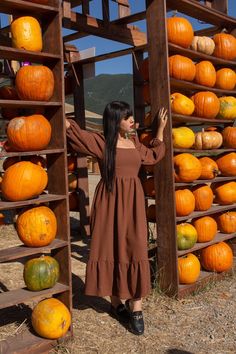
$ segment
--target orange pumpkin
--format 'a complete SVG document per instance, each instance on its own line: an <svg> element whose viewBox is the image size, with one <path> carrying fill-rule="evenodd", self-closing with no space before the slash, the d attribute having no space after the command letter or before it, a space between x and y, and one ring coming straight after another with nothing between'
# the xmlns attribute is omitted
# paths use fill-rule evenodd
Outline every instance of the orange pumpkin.
<svg viewBox="0 0 236 354"><path fill-rule="evenodd" d="M47 147L51 139L51 126L47 119L44 116L35 114L27 117L18 117L11 120L8 125L7 130L7 135L9 143L12 147L18 151L31 151L42 150Z"/></svg>
<svg viewBox="0 0 236 354"><path fill-rule="evenodd" d="M52 71L48 67L41 65L30 65L28 66L24 66L19 69L16 75L16 79L15 81L17 92L20 98L24 100L46 101L50 100L53 94L54 90L54 76Z"/></svg>
<svg viewBox="0 0 236 354"><path fill-rule="evenodd" d="M224 155L216 159L216 162L220 171L221 171L222 176L236 176L236 154L235 152L231 152L231 153L224 154Z"/></svg>
<svg viewBox="0 0 236 354"><path fill-rule="evenodd" d="M236 232L236 212L234 211L228 211L228 212L217 215L216 218L217 224L220 231L220 232L228 234Z"/></svg>
<svg viewBox="0 0 236 354"><path fill-rule="evenodd" d="M142 183L145 195L152 197L156 196L155 195L154 178L155 177L150 177L146 179L142 182Z"/></svg>
<svg viewBox="0 0 236 354"><path fill-rule="evenodd" d="M187 48L191 45L194 35L193 29L191 23L186 19L182 17L169 17L171 18L167 18L167 29L168 41L174 44L176 44L182 47Z"/></svg>
<svg viewBox="0 0 236 354"><path fill-rule="evenodd" d="M236 127L235 127L227 126L229 127L225 127L222 132L223 140L223 145L228 148L232 148L236 149Z"/></svg>
<svg viewBox="0 0 236 354"><path fill-rule="evenodd" d="M179 280L180 284L191 284L196 282L199 277L200 273L200 263L198 259L194 254L190 253L186 255L178 258L178 268Z"/></svg>
<svg viewBox="0 0 236 354"><path fill-rule="evenodd" d="M7 168L11 166L20 161L18 156L13 156L15 157L9 157L5 159L2 166L4 171L8 169Z"/></svg>
<svg viewBox="0 0 236 354"><path fill-rule="evenodd" d="M195 106L192 100L190 99L186 96L180 93L172 93L170 97L171 105L171 109L173 113L175 113L185 115L190 115L194 112Z"/></svg>
<svg viewBox="0 0 236 354"><path fill-rule="evenodd" d="M212 87L215 85L216 79L216 71L213 65L210 61L202 61L196 64L196 69L195 82L201 85L207 86L208 87Z"/></svg>
<svg viewBox="0 0 236 354"><path fill-rule="evenodd" d="M219 112L220 108L220 102L217 96L212 92L206 91L202 91L204 92L199 92L197 93L193 96L191 98L194 103L195 106L194 115L204 118L208 118L212 119L216 117Z"/></svg>
<svg viewBox="0 0 236 354"><path fill-rule="evenodd" d="M2 194L5 199L11 201L18 201L30 199L36 197L41 194L47 185L48 179L47 174L43 168L30 162L25 161L21 161L9 167L4 174L2 184Z"/></svg>
<svg viewBox="0 0 236 354"><path fill-rule="evenodd" d="M68 176L68 181L69 191L75 190L77 187L77 176L75 174L71 173Z"/></svg>
<svg viewBox="0 0 236 354"><path fill-rule="evenodd" d="M187 153L184 153L174 156L174 171L175 181L178 182L191 182L200 177L202 169L201 164L197 158L191 154Z"/></svg>
<svg viewBox="0 0 236 354"><path fill-rule="evenodd" d="M13 47L16 48L39 52L41 51L43 46L42 37L42 33L40 25L37 19L31 16L22 16L15 19L10 25L12 44Z"/></svg>
<svg viewBox="0 0 236 354"><path fill-rule="evenodd" d="M209 216L205 216L193 220L193 222L192 222L197 231L197 236L198 234L197 241L198 242L208 242L214 239L216 235L217 231L217 224L215 220L211 217Z"/></svg>
<svg viewBox="0 0 236 354"><path fill-rule="evenodd" d="M193 81L196 71L195 65L191 59L187 57L180 55L174 55L169 57L169 72L170 76L176 79L189 81Z"/></svg>
<svg viewBox="0 0 236 354"><path fill-rule="evenodd" d="M223 272L231 269L233 264L233 254L232 250L228 244L224 242L221 242L207 247L201 250L200 257L200 261L202 265L206 270L216 272Z"/></svg>
<svg viewBox="0 0 236 354"><path fill-rule="evenodd" d="M233 35L224 33L219 33L215 35L214 35L213 39L215 43L215 49L213 54L214 56L228 60L232 60L236 58L236 39Z"/></svg>
<svg viewBox="0 0 236 354"><path fill-rule="evenodd" d="M186 216L190 214L194 211L195 207L195 199L193 193L188 189L180 189L175 191L176 212L176 215L179 216Z"/></svg>
<svg viewBox="0 0 236 354"><path fill-rule="evenodd" d="M195 210L198 211L205 211L209 209L212 205L214 197L212 189L207 185L196 185L196 186L192 188L192 192L195 198Z"/></svg>
<svg viewBox="0 0 236 354"><path fill-rule="evenodd" d="M146 146L149 146L150 143L153 138L152 133L153 132L143 132L140 136L139 138L140 142Z"/></svg>
<svg viewBox="0 0 236 354"><path fill-rule="evenodd" d="M1 213L0 214L0 225L5 225L5 215Z"/></svg>
<svg viewBox="0 0 236 354"><path fill-rule="evenodd" d="M39 206L27 210L21 213L18 217L16 221L16 227L18 235L20 239L26 246L33 247L41 247L49 245L55 238L57 230L57 220L55 215L52 210L45 206Z"/></svg>
<svg viewBox="0 0 236 354"><path fill-rule="evenodd" d="M32 325L36 333L42 337L50 339L56 339L61 337L65 335L69 328L71 324L71 315L68 309L62 302L55 298L49 298L38 303L34 308L32 314Z"/></svg>
<svg viewBox="0 0 236 354"><path fill-rule="evenodd" d="M142 62L140 66L140 72L144 80L147 81L149 80L149 59L147 58L145 58Z"/></svg>
<svg viewBox="0 0 236 354"><path fill-rule="evenodd" d="M232 181L233 182L222 183L218 183L212 184L212 188L215 195L215 201L221 205L225 205L232 204L236 203L236 182Z"/></svg>
<svg viewBox="0 0 236 354"><path fill-rule="evenodd" d="M208 157L202 157L198 159L201 164L202 168L201 174L199 178L202 179L214 179L220 172L217 163L212 159Z"/></svg>
<svg viewBox="0 0 236 354"><path fill-rule="evenodd" d="M67 161L68 171L71 172L75 171L77 168L77 156L67 156Z"/></svg>
<svg viewBox="0 0 236 354"><path fill-rule="evenodd" d="M69 210L72 211L78 211L79 207L79 199L78 195L76 191L69 193Z"/></svg>
<svg viewBox="0 0 236 354"><path fill-rule="evenodd" d="M218 88L225 90L233 90L236 84L236 74L232 69L228 68L221 68L223 69L219 69L216 73L216 82L215 86Z"/></svg>

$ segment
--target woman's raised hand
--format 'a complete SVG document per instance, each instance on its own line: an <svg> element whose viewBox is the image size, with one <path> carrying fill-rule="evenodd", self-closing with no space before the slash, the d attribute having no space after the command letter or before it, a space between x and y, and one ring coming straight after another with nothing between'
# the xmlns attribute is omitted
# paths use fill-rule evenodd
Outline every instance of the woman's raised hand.
<svg viewBox="0 0 236 354"><path fill-rule="evenodd" d="M163 131L167 123L168 118L167 109L166 110L163 106L159 111L158 114L159 128L163 129Z"/></svg>
<svg viewBox="0 0 236 354"><path fill-rule="evenodd" d="M70 126L70 124L69 120L65 119L65 124L67 130Z"/></svg>

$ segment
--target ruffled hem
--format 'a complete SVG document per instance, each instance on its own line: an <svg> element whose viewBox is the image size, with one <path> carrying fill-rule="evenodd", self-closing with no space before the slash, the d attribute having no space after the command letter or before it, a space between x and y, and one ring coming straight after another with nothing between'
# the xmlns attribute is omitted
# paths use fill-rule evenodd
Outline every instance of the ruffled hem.
<svg viewBox="0 0 236 354"><path fill-rule="evenodd" d="M115 263L112 261L94 261L90 260L87 265L86 272L85 294L88 295L104 297L105 296L116 296L122 299L139 298L147 296L150 292L151 287L150 282L150 268L148 260L134 261L130 263Z"/></svg>

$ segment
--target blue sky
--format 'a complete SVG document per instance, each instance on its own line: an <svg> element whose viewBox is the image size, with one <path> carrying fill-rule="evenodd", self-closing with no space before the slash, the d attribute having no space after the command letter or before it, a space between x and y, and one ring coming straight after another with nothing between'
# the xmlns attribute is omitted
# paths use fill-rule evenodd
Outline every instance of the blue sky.
<svg viewBox="0 0 236 354"><path fill-rule="evenodd" d="M83 50L88 48L95 47L96 49L96 55L118 50L124 49L129 47L129 46L116 42L108 40L93 36L89 36L82 39L77 40L71 43L76 45L79 50ZM112 74L121 73L132 73L132 63L130 55L108 60L96 63L95 69L96 71L96 75L103 73L108 73ZM131 13L136 13L145 10L145 0L130 0L131 9ZM91 15L98 18L102 18L101 10L100 1L92 1L90 7ZM228 0L229 8L229 15L235 17L236 17L236 7L235 0ZM110 2L110 13L111 19L117 18L117 14L118 12L116 3ZM207 26L194 19L191 19L194 31ZM141 21L135 23L141 30L146 32L146 26L145 21ZM63 30L64 34L74 33L67 30ZM79 6L75 11L80 11Z"/></svg>

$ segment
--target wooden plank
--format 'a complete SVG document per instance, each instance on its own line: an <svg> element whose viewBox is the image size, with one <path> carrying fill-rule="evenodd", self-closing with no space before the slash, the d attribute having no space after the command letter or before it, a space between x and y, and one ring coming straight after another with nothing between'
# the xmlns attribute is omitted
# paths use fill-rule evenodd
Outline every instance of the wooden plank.
<svg viewBox="0 0 236 354"><path fill-rule="evenodd" d="M0 99L0 107L6 107L13 108L17 107L28 108L41 108L42 106L45 107L58 107L62 106L62 103L58 101L59 102L48 101L50 102L40 101L35 101L17 100L6 100Z"/></svg>
<svg viewBox="0 0 236 354"><path fill-rule="evenodd" d="M26 288L19 289L0 293L0 309L1 309L22 303L24 303L33 300L37 300L38 301L47 297L51 297L52 295L67 291L68 291L69 287L68 286L63 284L58 283L52 288L39 291L31 291Z"/></svg>
<svg viewBox="0 0 236 354"><path fill-rule="evenodd" d="M29 14L33 15L34 14L38 16L45 16L53 14L54 16L59 10L59 2L53 6L46 5L34 3L22 0L1 0L0 5L0 11L1 13L12 14L14 11L14 14L19 13L17 14L25 15Z"/></svg>
<svg viewBox="0 0 236 354"><path fill-rule="evenodd" d="M36 52L8 47L1 45L0 48L0 55L1 59L5 59L23 61L27 60L31 62L41 63L45 63L53 61L54 62L60 58L61 57L57 54L41 52Z"/></svg>
<svg viewBox="0 0 236 354"><path fill-rule="evenodd" d="M213 149L209 150L205 149L204 150L190 149L174 149L174 153L181 153L185 152L194 154L198 153L197 154L201 153L202 155L205 154L219 154L231 152L235 151L235 149L221 148L223 149ZM217 181L219 178L220 182L221 180L223 181L228 180L235 179L235 175L234 177L216 177ZM208 182L210 181L208 180L207 180Z"/></svg>
<svg viewBox="0 0 236 354"><path fill-rule="evenodd" d="M225 205L213 205L212 207L205 211L195 211L190 214L187 216L177 216L176 218L176 222L180 222L193 219L199 217L210 215L217 213L226 211L236 209L236 204L234 203L235 204ZM160 216L159 217L160 219Z"/></svg>
<svg viewBox="0 0 236 354"><path fill-rule="evenodd" d="M203 123L208 123L212 125L221 123L222 124L232 124L232 120L220 119L213 119L203 118L192 116L186 116L178 114L172 113L172 117L173 121L180 122L188 122L193 123L195 122L200 124Z"/></svg>
<svg viewBox="0 0 236 354"><path fill-rule="evenodd" d="M147 41L145 33L132 29L125 27L120 27L116 25L110 24L108 29L106 25L104 27L103 21L87 15L83 15L72 11L71 14L71 20L63 19L63 23L64 27L72 30L86 32L86 33L124 43L135 46L142 45L146 44Z"/></svg>
<svg viewBox="0 0 236 354"><path fill-rule="evenodd" d="M89 4L90 1L88 0L83 0L82 3L82 12L84 15L88 15L90 13Z"/></svg>
<svg viewBox="0 0 236 354"><path fill-rule="evenodd" d="M57 154L63 152L63 149L57 148L59 149L50 149L35 151L17 152L6 152L4 151L0 152L0 158L5 157L22 156L42 155L55 154Z"/></svg>
<svg viewBox="0 0 236 354"><path fill-rule="evenodd" d="M228 13L228 0L213 0L212 3L212 8L218 11L222 12L226 14Z"/></svg>
<svg viewBox="0 0 236 354"><path fill-rule="evenodd" d="M107 23L108 25L110 20L109 9L109 0L103 0L102 3L102 8L103 18L104 24L106 27Z"/></svg>
<svg viewBox="0 0 236 354"><path fill-rule="evenodd" d="M143 51L134 51L132 56L133 72L133 95L134 109L134 113L135 121L141 125L143 125L144 118L145 114L145 109L144 104L142 87L140 85L136 85L136 82L140 80L141 78L140 70L140 66L143 61ZM137 106L136 103L140 103L144 105L142 106Z"/></svg>
<svg viewBox="0 0 236 354"><path fill-rule="evenodd" d="M176 10L192 17L213 25L219 26L221 28L226 28L230 30L236 27L236 19L213 9L205 6L201 3L194 0L166 0L167 7Z"/></svg>
<svg viewBox="0 0 236 354"><path fill-rule="evenodd" d="M218 233L212 241L201 243L197 243L191 248L187 250L179 250L178 252L178 256L182 256L191 252L191 253L209 246L217 243L220 242L229 240L234 239L236 238L236 233L232 234L228 234Z"/></svg>
<svg viewBox="0 0 236 354"><path fill-rule="evenodd" d="M24 245L21 245L0 250L0 263L6 262L8 261L20 259L31 255L35 255L45 253L49 253L52 251L51 250L67 246L67 242L59 239L54 239L50 245L42 247L38 247L32 248L34 247L28 247Z"/></svg>
<svg viewBox="0 0 236 354"><path fill-rule="evenodd" d="M146 18L146 11L145 11L137 13L133 14L132 14L116 19L110 22L113 24L115 24L119 25L132 23L143 20Z"/></svg>
<svg viewBox="0 0 236 354"><path fill-rule="evenodd" d="M172 295L178 292L178 288L176 243L175 206L174 194L173 165L171 163L173 154L172 147L172 129L170 111L170 88L168 80L169 75L168 68L168 57L167 34L165 20L166 13L165 2L162 0L147 0L147 26L148 42L149 64L150 91L151 95L151 115L156 119L159 109L163 106L169 111L169 119L165 131L166 157L156 165L154 172L155 188L157 197L156 202L157 233L159 240L159 246L157 255L158 261L159 284L161 289L167 294Z"/></svg>
<svg viewBox="0 0 236 354"><path fill-rule="evenodd" d="M38 205L44 203L50 202L53 201L62 200L66 198L66 195L59 195L47 194L43 194L33 199L21 201L14 202L6 201L0 201L0 210L5 210L18 208L26 206L34 205Z"/></svg>

